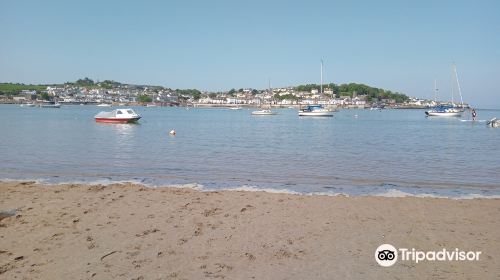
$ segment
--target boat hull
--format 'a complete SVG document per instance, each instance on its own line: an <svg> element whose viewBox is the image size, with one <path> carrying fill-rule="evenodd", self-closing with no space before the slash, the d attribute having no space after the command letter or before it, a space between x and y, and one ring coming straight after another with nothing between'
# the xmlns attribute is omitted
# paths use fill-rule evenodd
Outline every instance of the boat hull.
<svg viewBox="0 0 500 280"><path fill-rule="evenodd" d="M254 111L250 114L255 115L261 116L272 115L277 115L277 113L276 112L268 111Z"/></svg>
<svg viewBox="0 0 500 280"><path fill-rule="evenodd" d="M97 122L104 123L133 123L138 121L141 117L138 117L134 118L95 118L96 123Z"/></svg>
<svg viewBox="0 0 500 280"><path fill-rule="evenodd" d="M42 108L59 108L62 106L59 104L43 104L39 106Z"/></svg>
<svg viewBox="0 0 500 280"><path fill-rule="evenodd" d="M333 117L334 113L329 111L325 112L302 112L302 111L297 114L300 116L308 116L325 117Z"/></svg>
<svg viewBox="0 0 500 280"><path fill-rule="evenodd" d="M427 111L424 113L428 116L432 116L447 117L460 117L462 114L462 112L437 112Z"/></svg>

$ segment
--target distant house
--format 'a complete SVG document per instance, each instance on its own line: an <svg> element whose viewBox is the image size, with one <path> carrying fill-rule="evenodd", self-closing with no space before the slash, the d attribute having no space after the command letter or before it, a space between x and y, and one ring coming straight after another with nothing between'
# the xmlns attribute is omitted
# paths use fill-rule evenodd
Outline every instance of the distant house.
<svg viewBox="0 0 500 280"><path fill-rule="evenodd" d="M20 95L24 95L27 96L32 95L36 95L36 91L34 90L21 90Z"/></svg>
<svg viewBox="0 0 500 280"><path fill-rule="evenodd" d="M15 102L19 102L26 101L26 97L22 96L17 96L13 97L13 99Z"/></svg>

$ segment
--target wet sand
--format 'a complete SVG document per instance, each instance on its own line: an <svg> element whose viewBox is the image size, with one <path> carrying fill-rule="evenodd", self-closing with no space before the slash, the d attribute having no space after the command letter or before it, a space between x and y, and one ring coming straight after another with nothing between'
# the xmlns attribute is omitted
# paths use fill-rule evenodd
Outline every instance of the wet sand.
<svg viewBox="0 0 500 280"><path fill-rule="evenodd" d="M210 278L233 279L491 279L500 279L500 199L461 200L407 197L403 198L323 196L312 196L233 191L204 192L188 189L164 188L153 189L129 184L104 186L70 185L45 186L29 182L2 182L0 186L0 211L18 209L14 216L0 216L0 279L199 279ZM385 268L378 265L374 259L375 248L384 243L421 250L459 249L482 252L479 261L425 262L418 263L398 261L394 266Z"/></svg>

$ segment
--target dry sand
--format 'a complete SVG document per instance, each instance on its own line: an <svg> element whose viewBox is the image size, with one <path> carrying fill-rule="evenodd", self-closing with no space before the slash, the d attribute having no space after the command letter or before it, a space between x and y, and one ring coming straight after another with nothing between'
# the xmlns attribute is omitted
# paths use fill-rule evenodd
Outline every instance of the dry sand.
<svg viewBox="0 0 500 280"><path fill-rule="evenodd" d="M152 189L134 185L89 186L79 185L41 186L34 183L0 182L0 210L19 209L14 217L0 218L0 279L193 279L214 278L239 279L500 279L500 199L459 200L424 198L344 197L314 196L229 191L203 192L187 189L164 188ZM439 250L443 248L482 251L479 262L397 262L393 267L380 267L374 260L375 249L382 243L422 250Z"/></svg>

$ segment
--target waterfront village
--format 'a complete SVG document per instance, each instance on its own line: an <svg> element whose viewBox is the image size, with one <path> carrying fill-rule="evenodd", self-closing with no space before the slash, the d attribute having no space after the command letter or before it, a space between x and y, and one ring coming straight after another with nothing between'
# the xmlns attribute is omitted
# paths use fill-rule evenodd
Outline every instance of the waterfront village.
<svg viewBox="0 0 500 280"><path fill-rule="evenodd" d="M95 82L90 79L86 78L73 83L57 85L36 86L20 84L0 84L0 103L7 104L18 104L52 102L56 101L62 105L97 105L101 104L122 105L139 105L213 107L223 107L240 106L257 107L262 106L287 107L314 104L321 104L335 108L425 108L437 105L436 101L409 97L403 94L354 83L340 85L326 84L322 87L314 84L291 87L274 88L259 90L250 88L232 89L226 92L205 92L194 89L180 90L174 90L166 87L123 84L113 81Z"/></svg>

